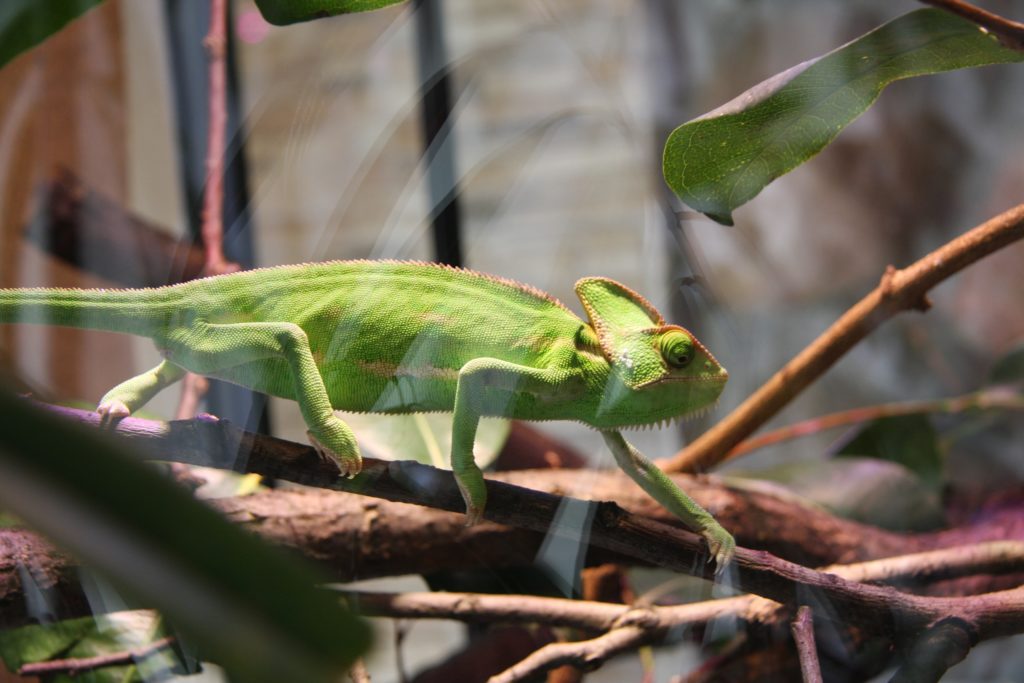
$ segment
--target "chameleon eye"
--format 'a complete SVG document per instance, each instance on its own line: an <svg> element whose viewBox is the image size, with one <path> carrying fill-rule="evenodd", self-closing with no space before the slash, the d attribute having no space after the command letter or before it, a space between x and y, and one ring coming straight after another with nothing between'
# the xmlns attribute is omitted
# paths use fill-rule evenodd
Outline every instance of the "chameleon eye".
<svg viewBox="0 0 1024 683"><path fill-rule="evenodd" d="M661 338L660 345L661 352L665 360L671 367L679 369L685 368L693 360L694 354L693 344L689 336L682 332L674 331L666 334Z"/></svg>

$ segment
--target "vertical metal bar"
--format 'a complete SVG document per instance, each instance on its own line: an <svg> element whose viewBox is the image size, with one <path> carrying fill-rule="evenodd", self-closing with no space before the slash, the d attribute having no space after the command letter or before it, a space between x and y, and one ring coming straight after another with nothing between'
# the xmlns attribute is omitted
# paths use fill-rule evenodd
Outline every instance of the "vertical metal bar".
<svg viewBox="0 0 1024 683"><path fill-rule="evenodd" d="M443 29L443 8L440 0L414 0L418 72L421 86L421 115L424 140L424 162L431 210L434 253L436 261L453 265L462 265L462 255L460 229L461 219L455 163L455 139L451 108L450 75Z"/></svg>

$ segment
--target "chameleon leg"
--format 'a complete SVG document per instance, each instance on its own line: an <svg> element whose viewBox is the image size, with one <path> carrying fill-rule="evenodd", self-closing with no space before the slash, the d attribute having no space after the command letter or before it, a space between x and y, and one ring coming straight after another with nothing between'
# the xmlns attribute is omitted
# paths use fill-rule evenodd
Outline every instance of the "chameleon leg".
<svg viewBox="0 0 1024 683"><path fill-rule="evenodd" d="M735 551L735 539L711 515L684 492L654 463L625 440L618 431L602 430L601 434L620 468L654 499L684 522L687 526L701 534L707 541L711 555L716 563L716 574L720 574L730 561Z"/></svg>
<svg viewBox="0 0 1024 683"><path fill-rule="evenodd" d="M129 415L139 409L161 390L181 379L187 373L184 369L168 361L164 360L156 367L121 383L106 393L100 401L96 410L101 416L101 425L106 426L121 418Z"/></svg>
<svg viewBox="0 0 1024 683"><path fill-rule="evenodd" d="M250 364L254 373L267 373L269 366L261 366L260 361L280 358L287 362L292 378L294 395L307 426L310 441L320 454L337 461L343 474L353 476L360 471L362 464L358 447L352 430L335 415L321 375L315 363L306 334L299 326L291 323L254 323L212 324L200 322L188 330L169 339L169 351L175 362L197 373L216 375L218 370Z"/></svg>
<svg viewBox="0 0 1024 683"><path fill-rule="evenodd" d="M481 520L486 504L487 493L482 473L474 460L473 445L480 417L485 415L498 416L508 414L511 402L526 396L540 397L554 394L567 378L566 373L533 368L491 358L479 358L468 362L460 369L454 405L451 452L451 467L467 508L467 525L471 526Z"/></svg>

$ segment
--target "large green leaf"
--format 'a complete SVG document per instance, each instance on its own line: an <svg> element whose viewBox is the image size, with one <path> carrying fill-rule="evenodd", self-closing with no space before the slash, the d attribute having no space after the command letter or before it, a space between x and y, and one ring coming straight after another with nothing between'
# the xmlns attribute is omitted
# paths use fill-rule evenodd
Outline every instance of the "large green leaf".
<svg viewBox="0 0 1024 683"><path fill-rule="evenodd" d="M919 477L923 483L935 490L941 489L944 477L944 456L938 442L938 437L928 415L913 414L880 418L872 422L840 449L839 456L868 456L901 464Z"/></svg>
<svg viewBox="0 0 1024 683"><path fill-rule="evenodd" d="M325 593L315 587L316 576L290 558L234 526L123 450L124 445L95 432L44 413L27 402L0 390L0 506L18 515L101 573L130 598L158 609L202 648L202 657L223 665L238 681L334 681L368 644L368 629Z"/></svg>
<svg viewBox="0 0 1024 683"><path fill-rule="evenodd" d="M268 22L278 25L284 25L343 14L369 11L379 9L402 2L404 0L256 0L256 5L263 16Z"/></svg>
<svg viewBox="0 0 1024 683"><path fill-rule="evenodd" d="M1 0L0 5L0 67L21 53L38 44L88 10L99 4L103 0Z"/></svg>
<svg viewBox="0 0 1024 683"><path fill-rule="evenodd" d="M972 23L937 9L921 9L900 17L822 57L804 63L768 79L722 107L677 128L670 136L664 149L663 170L666 181L685 203L722 224L732 225L732 211L758 194L767 184L814 156L873 103L885 86L900 79L989 64L1024 61L1024 52L1007 49Z"/></svg>

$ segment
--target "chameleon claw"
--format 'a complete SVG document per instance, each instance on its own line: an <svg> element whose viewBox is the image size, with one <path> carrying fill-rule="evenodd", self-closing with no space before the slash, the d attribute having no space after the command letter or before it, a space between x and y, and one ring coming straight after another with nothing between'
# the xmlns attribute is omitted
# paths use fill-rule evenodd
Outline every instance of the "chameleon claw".
<svg viewBox="0 0 1024 683"><path fill-rule="evenodd" d="M131 412L124 402L115 399L102 402L96 407L96 412L100 417L100 426L103 428L109 428L114 426L121 419L129 416Z"/></svg>
<svg viewBox="0 0 1024 683"><path fill-rule="evenodd" d="M466 521L465 525L467 528L475 526L483 521L483 511L478 509L467 508L466 515Z"/></svg>
<svg viewBox="0 0 1024 683"><path fill-rule="evenodd" d="M708 564L713 560L716 566L715 577L721 576L734 557L736 544L734 537L716 523L715 527L706 529L701 533L708 545L709 551Z"/></svg>
<svg viewBox="0 0 1024 683"><path fill-rule="evenodd" d="M342 476L352 480L362 469L362 459L358 452L346 454L339 453L323 444L311 431L307 431L307 436L312 446L321 458L335 463L338 467Z"/></svg>

